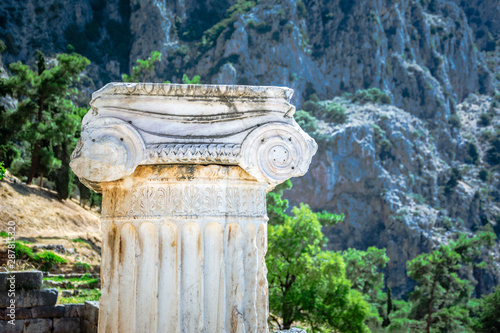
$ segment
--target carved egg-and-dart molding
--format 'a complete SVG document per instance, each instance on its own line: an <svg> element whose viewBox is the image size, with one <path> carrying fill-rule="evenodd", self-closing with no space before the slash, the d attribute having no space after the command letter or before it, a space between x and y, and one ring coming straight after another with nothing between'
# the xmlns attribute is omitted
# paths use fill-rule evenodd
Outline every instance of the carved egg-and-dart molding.
<svg viewBox="0 0 500 333"><path fill-rule="evenodd" d="M258 180L269 184L268 190L289 178L304 175L318 147L313 139L298 126L293 117L296 108L289 103L294 90L287 88L258 86L196 85L143 83L110 83L92 95L91 109L83 119L81 138L72 156L71 166L76 175L86 184L99 191L102 182L115 181L133 173L138 165L171 164L207 164L238 165Z"/></svg>

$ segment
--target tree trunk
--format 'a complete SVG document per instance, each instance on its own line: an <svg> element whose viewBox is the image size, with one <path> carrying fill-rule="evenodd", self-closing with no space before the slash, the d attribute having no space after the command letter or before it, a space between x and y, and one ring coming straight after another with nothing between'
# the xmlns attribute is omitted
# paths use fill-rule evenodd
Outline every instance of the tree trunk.
<svg viewBox="0 0 500 333"><path fill-rule="evenodd" d="M30 172L28 176L27 184L31 185L35 174L38 161L38 153L40 146L38 142L36 142L33 149L31 163ZM39 101L38 106L37 122L39 123L42 121L44 106L44 95L42 94Z"/></svg>
<svg viewBox="0 0 500 333"><path fill-rule="evenodd" d="M27 185L31 185L35 174L38 161L38 157L39 145L38 143L35 143L34 148L32 154L30 171L27 181Z"/></svg>
<svg viewBox="0 0 500 333"><path fill-rule="evenodd" d="M283 318L282 319L283 321L282 330L288 330L290 329L292 324L293 324L293 305L290 305L285 301L282 307L282 314ZM283 294L286 295L286 292Z"/></svg>
<svg viewBox="0 0 500 333"><path fill-rule="evenodd" d="M436 286L437 281L437 272L435 276L434 275L433 283L431 289L431 293L429 301L428 312L427 322L426 329L426 333L430 333L431 329L432 319L432 313L434 298L434 294Z"/></svg>
<svg viewBox="0 0 500 333"><path fill-rule="evenodd" d="M42 171L39 177L39 186L42 187L43 187L43 173Z"/></svg>

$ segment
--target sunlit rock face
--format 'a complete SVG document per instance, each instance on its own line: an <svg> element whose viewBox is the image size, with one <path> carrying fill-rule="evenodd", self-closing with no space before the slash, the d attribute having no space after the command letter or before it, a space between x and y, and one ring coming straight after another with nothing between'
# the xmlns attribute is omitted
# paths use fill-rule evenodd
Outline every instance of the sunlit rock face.
<svg viewBox="0 0 500 333"><path fill-rule="evenodd" d="M71 166L76 174L87 186L103 193L102 222L103 239L102 260L102 296L100 301L99 330L103 332L267 332L268 298L265 258L267 243L266 193L276 185L290 178L305 174L317 147L316 142L298 126L293 117L295 109L290 103L291 89L277 87L116 83L108 85L93 94L92 108L84 119L80 141L72 156Z"/></svg>

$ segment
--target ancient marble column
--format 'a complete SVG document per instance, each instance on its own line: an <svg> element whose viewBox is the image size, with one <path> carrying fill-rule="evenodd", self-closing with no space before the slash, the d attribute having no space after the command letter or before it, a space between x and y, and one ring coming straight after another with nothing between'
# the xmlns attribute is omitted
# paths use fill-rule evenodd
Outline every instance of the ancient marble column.
<svg viewBox="0 0 500 333"><path fill-rule="evenodd" d="M295 109L290 103L292 89L275 87L112 83L93 94L91 109L84 118L81 138L72 156L71 167L80 180L92 189L103 193L102 218L103 239L101 273L102 289L98 330L103 333L150 332L216 333L221 332L267 332L268 300L265 258L267 239L266 192L285 180L305 173L317 148L316 144L292 119Z"/></svg>

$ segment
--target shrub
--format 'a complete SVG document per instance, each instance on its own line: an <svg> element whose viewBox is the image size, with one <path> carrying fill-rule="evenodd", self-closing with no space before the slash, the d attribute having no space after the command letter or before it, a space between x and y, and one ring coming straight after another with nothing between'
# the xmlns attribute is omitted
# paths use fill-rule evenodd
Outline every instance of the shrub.
<svg viewBox="0 0 500 333"><path fill-rule="evenodd" d="M447 195L451 194L452 192L458 184L458 181L462 179L462 177L461 173L459 169L455 167L452 167L450 177L448 181L445 185L444 192Z"/></svg>
<svg viewBox="0 0 500 333"><path fill-rule="evenodd" d="M491 147L492 148L488 149L486 153L488 162L493 165L497 165L500 164L500 131L497 131L496 135L494 137L493 134L489 140Z"/></svg>
<svg viewBox="0 0 500 333"><path fill-rule="evenodd" d="M297 11L299 18L305 18L307 14L307 10L303 2L299 0L297 3L296 8L297 6Z"/></svg>
<svg viewBox="0 0 500 333"><path fill-rule="evenodd" d="M489 172L485 169L481 169L479 172L479 178L483 181L488 181L489 177Z"/></svg>
<svg viewBox="0 0 500 333"><path fill-rule="evenodd" d="M470 143L468 149L469 161L466 162L468 163L477 164L479 161L479 156L477 148L475 144L474 143Z"/></svg>
<svg viewBox="0 0 500 333"><path fill-rule="evenodd" d="M307 132L307 133L312 134L316 132L317 128L317 119L308 112L303 110L299 110L295 113L294 117L299 126Z"/></svg>
<svg viewBox="0 0 500 333"><path fill-rule="evenodd" d="M335 102L331 102L323 108L320 111L323 119L327 121L339 124L341 124L345 123L347 119L347 115L345 113L345 108L341 105Z"/></svg>
<svg viewBox="0 0 500 333"><path fill-rule="evenodd" d="M201 43L197 45L199 45L201 53L202 54L212 47L222 32L228 27L232 27L237 18L237 15L246 13L255 7L255 1L249 1L239 0L226 11L225 18L207 30L202 34Z"/></svg>
<svg viewBox="0 0 500 333"><path fill-rule="evenodd" d="M357 102L361 104L371 103L382 104L391 104L392 102L390 97L384 92L377 88L371 88L366 90L360 90L356 91L355 95L350 97L353 102Z"/></svg>
<svg viewBox="0 0 500 333"><path fill-rule="evenodd" d="M86 243L86 241L80 238L74 238L76 239L72 239L71 241L77 243Z"/></svg>
<svg viewBox="0 0 500 333"><path fill-rule="evenodd" d="M264 34L271 31L272 30L272 26L267 24L266 22L260 22L258 23L254 21L250 21L249 23L248 21L248 28L256 30L256 32L260 34Z"/></svg>
<svg viewBox="0 0 500 333"><path fill-rule="evenodd" d="M306 111L317 111L318 109L318 104L310 100L304 103L302 108Z"/></svg>
<svg viewBox="0 0 500 333"><path fill-rule="evenodd" d="M373 129L374 135L373 134L374 143L378 145L385 137L385 131L381 129L378 125L374 124L372 125Z"/></svg>
<svg viewBox="0 0 500 333"><path fill-rule="evenodd" d="M456 128L460 128L461 126L461 122L460 117L456 114L454 114L449 117L448 121L452 127Z"/></svg>
<svg viewBox="0 0 500 333"><path fill-rule="evenodd" d="M200 76L196 75L190 80L187 74L183 74L182 80L183 84L200 84Z"/></svg>
<svg viewBox="0 0 500 333"><path fill-rule="evenodd" d="M393 154L392 153L392 145L390 141L386 138L380 141L380 151L379 155L380 159L384 161L385 160L391 158L389 159L395 160L395 158Z"/></svg>
<svg viewBox="0 0 500 333"><path fill-rule="evenodd" d="M34 263L39 264L42 271L49 271L53 264L63 264L67 263L67 260L59 256L51 251L44 251L43 253L37 254L33 253L32 249L25 245L20 242L15 242L15 254L16 258L21 258L25 255L29 261Z"/></svg>
<svg viewBox="0 0 500 333"><path fill-rule="evenodd" d="M274 31L272 34L272 39L277 42L281 41L280 40L280 32L278 31Z"/></svg>
<svg viewBox="0 0 500 333"><path fill-rule="evenodd" d="M49 271L54 264L63 264L67 263L67 260L50 251L45 251L42 253L37 255L37 261L41 262L42 265L41 268L44 271Z"/></svg>
<svg viewBox="0 0 500 333"><path fill-rule="evenodd" d="M320 100L316 93L312 93L309 97L309 100L316 103L320 101Z"/></svg>
<svg viewBox="0 0 500 333"><path fill-rule="evenodd" d="M78 261L73 265L77 268L82 269L86 271L89 271L91 267L91 265L87 263L83 263Z"/></svg>
<svg viewBox="0 0 500 333"><path fill-rule="evenodd" d="M19 257L25 256L32 260L37 261L37 256L33 253L32 249L25 245L20 242L17 241L13 244L15 244L15 254L16 258L21 258Z"/></svg>
<svg viewBox="0 0 500 333"><path fill-rule="evenodd" d="M189 54L189 48L185 45L183 44L171 52L171 56L170 54L169 59L172 58L174 58L178 56L183 57Z"/></svg>
<svg viewBox="0 0 500 333"><path fill-rule="evenodd" d="M486 113L481 113L478 121L478 125L485 127L485 126L489 126L494 115Z"/></svg>

